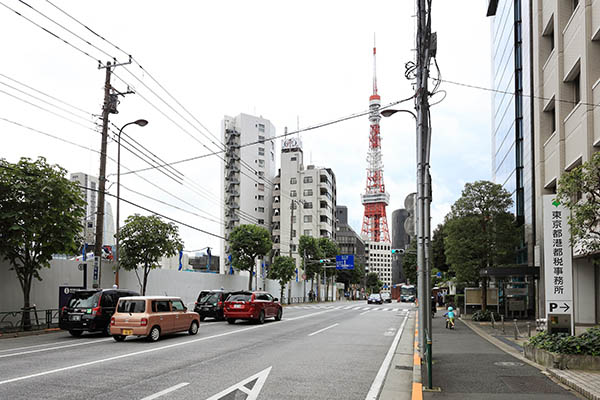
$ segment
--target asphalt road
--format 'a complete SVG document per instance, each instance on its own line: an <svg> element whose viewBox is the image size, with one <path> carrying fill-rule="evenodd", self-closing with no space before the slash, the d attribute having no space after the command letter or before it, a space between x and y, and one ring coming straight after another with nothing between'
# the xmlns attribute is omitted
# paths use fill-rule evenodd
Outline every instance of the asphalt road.
<svg viewBox="0 0 600 400"><path fill-rule="evenodd" d="M331 303L325 305L285 307L282 322L266 321L263 326L240 321L234 325L208 320L202 323L198 335L193 336L183 333L164 337L154 344L139 338L128 338L123 344L99 335L86 335L75 339L65 332L36 336L0 340L0 399L83 399L106 398L147 400L156 399L243 400L260 399L366 399L368 392L376 393L382 377L380 371L390 349L396 342L407 318L414 316L411 305L403 304L368 305L363 301Z"/></svg>

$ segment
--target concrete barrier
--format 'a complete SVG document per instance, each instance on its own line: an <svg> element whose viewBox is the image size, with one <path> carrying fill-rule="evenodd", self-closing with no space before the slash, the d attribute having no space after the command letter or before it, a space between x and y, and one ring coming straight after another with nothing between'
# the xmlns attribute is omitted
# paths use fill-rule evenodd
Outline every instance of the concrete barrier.
<svg viewBox="0 0 600 400"><path fill-rule="evenodd" d="M574 355L554 353L541 349L537 348L530 344L526 343L523 346L524 356L528 359L533 361L548 368L578 370L589 370L600 371L600 356L582 355Z"/></svg>

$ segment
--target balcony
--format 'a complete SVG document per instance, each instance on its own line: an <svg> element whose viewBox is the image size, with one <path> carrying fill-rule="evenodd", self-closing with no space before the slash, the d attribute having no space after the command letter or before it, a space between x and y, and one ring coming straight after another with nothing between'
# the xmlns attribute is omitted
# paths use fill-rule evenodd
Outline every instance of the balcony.
<svg viewBox="0 0 600 400"><path fill-rule="evenodd" d="M229 202L228 204L227 202L227 207L234 210L240 208L239 204L238 204L234 202Z"/></svg>
<svg viewBox="0 0 600 400"><path fill-rule="evenodd" d="M240 132L234 129L226 129L225 134L226 132L226 137L233 136L240 136Z"/></svg>
<svg viewBox="0 0 600 400"><path fill-rule="evenodd" d="M275 222L280 222L281 220L281 216L279 215L273 215L272 217L272 221Z"/></svg>

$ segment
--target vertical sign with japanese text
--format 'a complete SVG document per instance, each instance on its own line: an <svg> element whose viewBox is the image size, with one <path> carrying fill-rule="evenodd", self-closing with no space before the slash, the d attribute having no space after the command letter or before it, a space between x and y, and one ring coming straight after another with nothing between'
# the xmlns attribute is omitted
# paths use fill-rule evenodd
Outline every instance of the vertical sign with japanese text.
<svg viewBox="0 0 600 400"><path fill-rule="evenodd" d="M572 267L572 253L570 241L570 231L568 223L569 210L556 199L556 195L543 195L544 259L546 315L551 314L573 314Z"/></svg>

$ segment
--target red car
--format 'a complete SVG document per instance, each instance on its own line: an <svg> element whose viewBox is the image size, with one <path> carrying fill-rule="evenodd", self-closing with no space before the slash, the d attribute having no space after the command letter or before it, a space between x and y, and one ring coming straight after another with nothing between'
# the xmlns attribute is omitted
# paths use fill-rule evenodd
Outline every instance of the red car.
<svg viewBox="0 0 600 400"><path fill-rule="evenodd" d="M273 298L270 293L259 291L241 291L237 292L232 292L225 302L224 307L224 316L229 324L234 324L237 319L248 320L253 320L261 324L264 323L265 318L273 318L277 321L281 320L282 316L282 307L277 298Z"/></svg>

